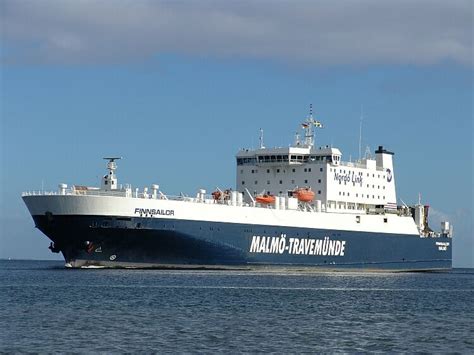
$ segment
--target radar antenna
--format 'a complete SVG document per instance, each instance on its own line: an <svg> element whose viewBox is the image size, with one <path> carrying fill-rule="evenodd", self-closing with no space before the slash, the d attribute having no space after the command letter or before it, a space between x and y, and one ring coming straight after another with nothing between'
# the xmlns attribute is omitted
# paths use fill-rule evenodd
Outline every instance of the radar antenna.
<svg viewBox="0 0 474 355"><path fill-rule="evenodd" d="M112 172L117 169L117 163L116 165L115 160L119 160L123 158L121 157L106 157L102 158L105 160L109 160L109 162L107 164L107 169Z"/></svg>
<svg viewBox="0 0 474 355"><path fill-rule="evenodd" d="M115 160L119 160L123 158L121 157L105 157L102 159L106 160L110 160L108 161L114 162Z"/></svg>

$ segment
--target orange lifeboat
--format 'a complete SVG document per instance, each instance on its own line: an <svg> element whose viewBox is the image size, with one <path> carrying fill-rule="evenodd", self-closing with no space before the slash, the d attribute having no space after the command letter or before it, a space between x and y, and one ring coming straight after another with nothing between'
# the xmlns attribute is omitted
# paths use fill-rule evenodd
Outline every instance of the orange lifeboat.
<svg viewBox="0 0 474 355"><path fill-rule="evenodd" d="M314 200L315 194L310 188L299 188L293 191L293 196L295 196L299 201L304 202L310 202Z"/></svg>
<svg viewBox="0 0 474 355"><path fill-rule="evenodd" d="M256 201L259 203L264 204L270 204L275 202L275 196L271 195L263 194L264 195L259 195L256 197Z"/></svg>

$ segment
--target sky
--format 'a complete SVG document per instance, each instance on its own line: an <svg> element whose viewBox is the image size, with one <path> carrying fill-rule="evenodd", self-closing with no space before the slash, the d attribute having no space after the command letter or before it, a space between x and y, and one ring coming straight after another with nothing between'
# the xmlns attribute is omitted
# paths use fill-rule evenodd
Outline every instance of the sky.
<svg viewBox="0 0 474 355"><path fill-rule="evenodd" d="M398 197L407 203L416 203L420 192L423 202L431 206L430 222L436 230L445 218L454 223L453 264L457 267L474 267L473 204L473 6L471 1L404 0L396 1L192 1L66 0L62 1L0 0L0 258L60 259L48 250L49 241L35 227L21 199L21 192L36 189L56 190L58 183L97 185L105 169L104 156L123 156L118 169L119 183L129 183L142 188L156 182L168 194L195 194L198 188L235 187L235 153L242 147L257 147L260 127L264 129L266 146L287 146L307 114L310 102L325 128L317 131L317 145L333 144L342 150L344 160L357 159L361 109L363 105L363 146L375 150L379 144L394 152Z"/></svg>

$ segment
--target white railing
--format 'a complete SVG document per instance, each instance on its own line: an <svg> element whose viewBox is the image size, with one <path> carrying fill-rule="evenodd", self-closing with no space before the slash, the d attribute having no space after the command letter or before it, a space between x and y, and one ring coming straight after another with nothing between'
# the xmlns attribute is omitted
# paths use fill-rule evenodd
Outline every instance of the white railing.
<svg viewBox="0 0 474 355"><path fill-rule="evenodd" d="M201 202L196 198L183 195L175 196L166 195L159 193L154 197L152 193L128 189L122 190L96 190L94 189L82 190L71 188L65 189L64 193L57 191L49 191L35 190L22 192L22 196L57 196L61 195L74 196L99 196L118 197L122 197L144 199L155 199L179 201L196 202ZM213 200L212 195L205 195L203 200Z"/></svg>

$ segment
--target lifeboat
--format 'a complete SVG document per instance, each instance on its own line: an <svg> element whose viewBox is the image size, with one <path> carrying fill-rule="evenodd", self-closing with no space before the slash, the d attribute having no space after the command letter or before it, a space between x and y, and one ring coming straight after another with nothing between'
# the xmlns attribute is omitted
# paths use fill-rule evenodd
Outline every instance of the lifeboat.
<svg viewBox="0 0 474 355"><path fill-rule="evenodd" d="M298 188L293 191L293 196L294 196L301 202L310 202L314 200L315 194L310 188Z"/></svg>
<svg viewBox="0 0 474 355"><path fill-rule="evenodd" d="M256 201L259 203L264 204L270 204L275 202L275 196L271 195L263 194L264 195L259 195L256 197Z"/></svg>

